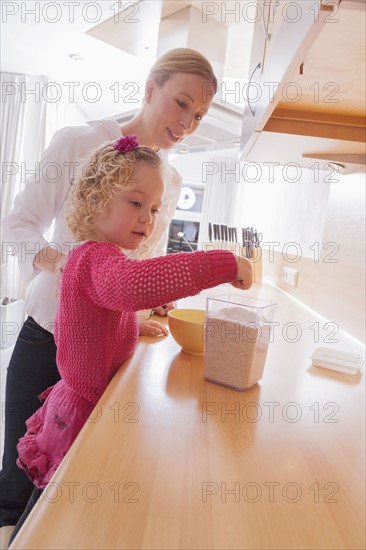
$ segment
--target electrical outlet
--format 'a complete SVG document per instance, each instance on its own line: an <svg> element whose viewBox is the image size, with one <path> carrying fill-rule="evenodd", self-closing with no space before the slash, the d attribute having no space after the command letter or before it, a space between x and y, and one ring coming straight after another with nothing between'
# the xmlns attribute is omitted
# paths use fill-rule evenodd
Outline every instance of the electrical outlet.
<svg viewBox="0 0 366 550"><path fill-rule="evenodd" d="M299 271L295 269L288 267L283 267L282 274L282 281L291 286L295 288L297 288Z"/></svg>

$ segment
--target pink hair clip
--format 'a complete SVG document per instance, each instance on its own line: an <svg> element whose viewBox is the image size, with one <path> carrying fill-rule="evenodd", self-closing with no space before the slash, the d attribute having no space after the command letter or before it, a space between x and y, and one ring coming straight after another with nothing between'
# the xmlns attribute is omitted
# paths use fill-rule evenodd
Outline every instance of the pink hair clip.
<svg viewBox="0 0 366 550"><path fill-rule="evenodd" d="M122 153L126 153L134 149L139 146L137 139L137 136L130 134L124 137L123 137L116 141L114 145L114 149L117 150Z"/></svg>

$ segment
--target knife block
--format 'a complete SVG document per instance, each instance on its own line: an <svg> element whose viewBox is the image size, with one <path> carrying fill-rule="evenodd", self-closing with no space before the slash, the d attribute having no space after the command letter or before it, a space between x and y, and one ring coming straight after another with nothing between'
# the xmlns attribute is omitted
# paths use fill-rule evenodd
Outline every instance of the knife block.
<svg viewBox="0 0 366 550"><path fill-rule="evenodd" d="M262 279L262 250L260 247L256 248L252 248L251 253L251 257L246 257L245 247L241 247L241 253L242 257L246 258L251 264L252 268L252 282L260 282Z"/></svg>
<svg viewBox="0 0 366 550"><path fill-rule="evenodd" d="M255 274L254 281L259 283L262 279L262 249L259 247L253 249L252 256L253 263L255 267L254 268Z"/></svg>

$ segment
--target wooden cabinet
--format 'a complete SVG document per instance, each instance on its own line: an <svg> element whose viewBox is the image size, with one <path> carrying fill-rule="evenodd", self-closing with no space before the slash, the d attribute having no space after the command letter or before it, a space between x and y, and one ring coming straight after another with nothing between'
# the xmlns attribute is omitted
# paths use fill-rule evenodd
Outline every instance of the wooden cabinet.
<svg viewBox="0 0 366 550"><path fill-rule="evenodd" d="M249 68L249 82L245 89L245 97L247 101L244 112L244 117L241 140L241 147L248 143L253 133L260 124L260 110L257 109L257 104L259 99L262 94L261 83L265 62L267 44L270 39L269 31L269 27L273 17L273 7L276 3L271 0L257 0L255 16L253 16L254 26L251 56Z"/></svg>
<svg viewBox="0 0 366 550"><path fill-rule="evenodd" d="M251 162L295 163L309 168L315 160L320 163L320 168L327 168L328 162L339 162L345 164L346 170L351 171L365 162L365 41L365 4L356 0L326 0L311 2L289 2L285 0L272 0L269 6L268 19L265 25L269 36L264 36L263 27L259 23L254 30L254 35L250 69L253 77L248 89L249 101L245 109L241 141L240 160ZM254 102L253 96L256 91L257 96ZM260 69L255 68L261 63Z"/></svg>

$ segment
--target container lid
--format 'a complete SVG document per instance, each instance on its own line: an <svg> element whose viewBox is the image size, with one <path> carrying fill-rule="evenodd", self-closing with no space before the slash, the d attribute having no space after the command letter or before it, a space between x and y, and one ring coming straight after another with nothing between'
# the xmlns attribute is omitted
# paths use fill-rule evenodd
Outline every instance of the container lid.
<svg viewBox="0 0 366 550"><path fill-rule="evenodd" d="M310 357L314 366L325 368L349 374L356 374L361 368L364 362L364 358L359 354L349 352L325 347L317 347Z"/></svg>

